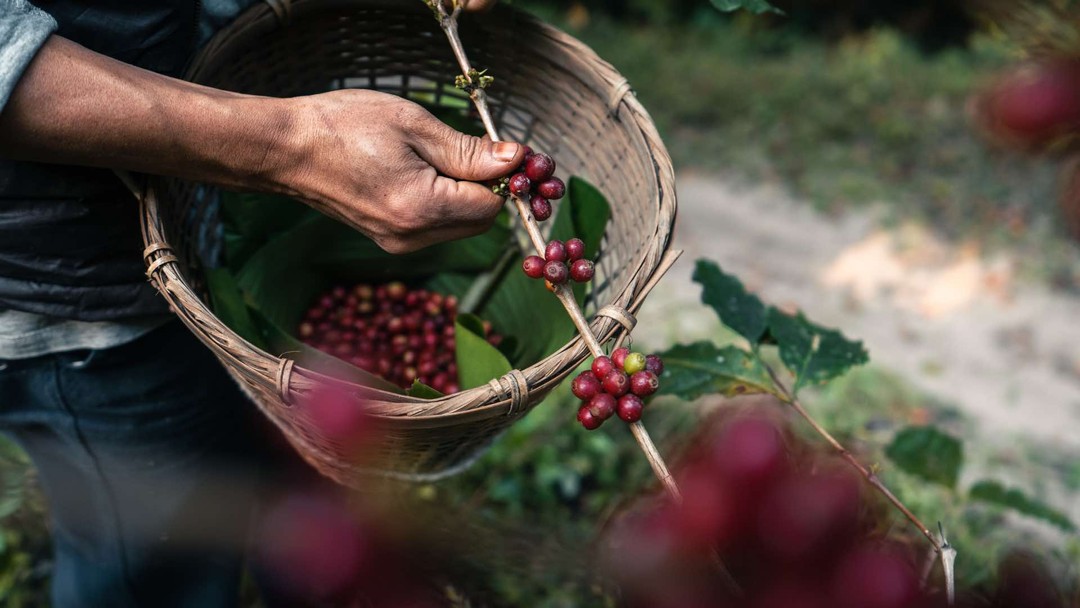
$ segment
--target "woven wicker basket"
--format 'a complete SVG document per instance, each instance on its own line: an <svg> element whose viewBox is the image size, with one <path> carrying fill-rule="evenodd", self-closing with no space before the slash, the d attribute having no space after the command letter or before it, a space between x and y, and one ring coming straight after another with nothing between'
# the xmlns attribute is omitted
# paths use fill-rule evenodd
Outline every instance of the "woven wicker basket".
<svg viewBox="0 0 1080 608"><path fill-rule="evenodd" d="M415 479L432 479L463 469L503 430L530 411L589 354L579 337L528 369L514 371L488 385L435 400L423 400L348 383L293 364L290 359L255 348L224 325L205 304L199 244L216 234L217 221L208 187L180 180L153 178L141 193L141 211L148 276L186 325L207 345L301 455L325 475L351 486L373 472ZM583 176L606 194L614 211L597 262L596 287L585 309L596 335L604 342L632 329L634 311L677 255L667 251L676 209L673 173L670 160L646 111L636 101L626 80L579 41L510 7L500 6L488 14L463 16L461 36L472 59L499 79L489 91L493 114L504 138L528 143L557 157L562 174ZM196 59L188 74L190 80L222 89L284 97L350 87L373 89L405 96L423 93L436 101L463 98L453 85L457 67L446 40L428 9L418 0L277 0L251 8L213 39ZM348 448L322 435L305 410L305 394L325 385L346 389L383 424L374 459L360 469L348 459Z"/></svg>

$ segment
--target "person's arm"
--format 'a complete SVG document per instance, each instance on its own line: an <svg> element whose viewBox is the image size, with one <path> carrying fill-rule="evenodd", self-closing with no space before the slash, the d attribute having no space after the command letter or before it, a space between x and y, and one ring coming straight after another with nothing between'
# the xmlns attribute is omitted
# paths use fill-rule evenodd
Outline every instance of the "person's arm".
<svg viewBox="0 0 1080 608"><path fill-rule="evenodd" d="M125 169L197 180L232 188L289 194L363 231L390 252L405 252L442 241L484 232L502 206L502 199L477 182L503 176L521 163L525 148L514 143L495 143L456 132L417 105L394 96L367 91L347 90L289 99L248 96L203 87L123 64L54 35L40 48L0 112L0 156L13 159ZM469 6L483 9L484 1Z"/></svg>

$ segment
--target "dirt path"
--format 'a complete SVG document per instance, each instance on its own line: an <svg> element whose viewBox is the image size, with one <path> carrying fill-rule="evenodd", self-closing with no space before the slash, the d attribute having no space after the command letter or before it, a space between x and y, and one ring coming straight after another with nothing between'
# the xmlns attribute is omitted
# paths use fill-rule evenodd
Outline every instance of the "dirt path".
<svg viewBox="0 0 1080 608"><path fill-rule="evenodd" d="M1018 280L1007 254L985 259L974 246L944 244L916 226L883 231L872 212L851 213L839 219L825 217L774 188L739 189L717 179L682 174L679 181L680 210L675 244L686 253L643 310L637 336L648 345L715 335L717 324L710 312L698 304L699 288L690 281L694 259L707 256L738 275L769 302L798 306L817 322L841 328L848 336L864 340L875 364L896 372L922 390L956 406L975 422L977 434L1003 441L1024 437L1044 446L1080 450L1080 299Z"/></svg>

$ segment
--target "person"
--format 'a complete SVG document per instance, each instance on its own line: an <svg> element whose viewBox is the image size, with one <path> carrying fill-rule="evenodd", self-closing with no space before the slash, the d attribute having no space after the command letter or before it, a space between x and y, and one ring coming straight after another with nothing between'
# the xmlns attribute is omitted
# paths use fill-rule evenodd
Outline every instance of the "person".
<svg viewBox="0 0 1080 608"><path fill-rule="evenodd" d="M256 0L28 0L0 0L0 427L31 455L49 504L54 551L50 598L56 606L190 606L203 608L236 605L247 529L258 506L257 494L235 481L268 469L253 411L212 355L172 317L143 274L136 202L110 169L174 176L231 189L286 194L357 228L389 252L400 253L486 231L504 202L479 182L503 176L524 159L524 146L472 137L453 130L410 101L373 91L343 90L295 98L258 97L208 88L177 79L199 46ZM494 0L470 0L467 10L486 9Z"/></svg>

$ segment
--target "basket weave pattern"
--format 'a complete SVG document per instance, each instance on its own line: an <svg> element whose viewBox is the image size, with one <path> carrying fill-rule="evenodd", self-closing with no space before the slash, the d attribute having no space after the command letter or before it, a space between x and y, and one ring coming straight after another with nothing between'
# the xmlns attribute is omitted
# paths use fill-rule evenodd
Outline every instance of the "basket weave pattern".
<svg viewBox="0 0 1080 608"><path fill-rule="evenodd" d="M594 288L586 307L595 333L602 342L630 329L633 323L619 311L634 313L675 256L667 251L676 208L671 162L647 113L631 94L626 80L579 41L514 9L500 6L490 13L463 19L461 35L470 56L498 79L489 92L493 116L505 138L526 143L559 159L561 175L579 175L599 187L612 205L612 217L597 261ZM373 470L354 467L348 449L321 434L304 409L304 396L322 385L344 388L380 420L382 430L374 461L382 474L428 479L459 470L513 422L525 414L589 355L579 337L538 363L481 387L429 401L343 382L254 347L221 323L204 302L197 242L215 231L206 186L173 179L153 179L142 196L141 212L149 277L187 326L204 342L302 455L321 472L342 483L354 485ZM342 88L365 88L443 105L468 100L453 84L458 67L430 11L419 0L294 0L285 12L279 2L256 5L215 37L194 62L188 79L221 89L281 97L311 94Z"/></svg>

